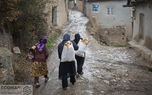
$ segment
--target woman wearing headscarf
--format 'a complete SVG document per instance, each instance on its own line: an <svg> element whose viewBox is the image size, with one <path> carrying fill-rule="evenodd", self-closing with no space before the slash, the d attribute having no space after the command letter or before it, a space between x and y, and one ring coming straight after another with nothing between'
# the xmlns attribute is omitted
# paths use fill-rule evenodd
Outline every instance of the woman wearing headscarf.
<svg viewBox="0 0 152 95"><path fill-rule="evenodd" d="M59 79L63 80L62 81L62 86L65 91L68 86L68 81L67 79L70 75L70 81L74 86L75 81L76 83L75 76L76 74L75 61L67 62L61 62L61 57L64 46L64 44L68 41L70 41L70 35L69 34L65 34L63 38L63 40L58 46L58 55L60 60L59 71ZM73 45L74 50L78 50L78 47L74 41L71 41Z"/></svg>
<svg viewBox="0 0 152 95"><path fill-rule="evenodd" d="M82 75L83 73L83 66L85 58L85 56L83 57L76 55L75 56L77 63L77 71L78 75ZM80 39L82 39L79 33L77 34L75 34L75 39L73 40L77 45L79 43ZM85 55L85 54L84 53L84 55Z"/></svg>
<svg viewBox="0 0 152 95"><path fill-rule="evenodd" d="M36 86L36 88L40 87L39 81L39 77L42 76L46 77L45 78L45 82L49 81L48 80L48 75L47 77L48 72L47 63L46 62L49 54L48 51L46 44L47 42L47 37L45 36L41 38L39 42L40 43L36 45L36 49L34 61L32 65L31 74L32 77L34 77L34 83Z"/></svg>

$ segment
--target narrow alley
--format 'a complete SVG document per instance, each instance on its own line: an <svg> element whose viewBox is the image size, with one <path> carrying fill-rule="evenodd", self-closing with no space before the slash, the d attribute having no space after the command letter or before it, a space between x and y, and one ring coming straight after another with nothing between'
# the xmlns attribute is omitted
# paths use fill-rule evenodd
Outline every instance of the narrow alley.
<svg viewBox="0 0 152 95"><path fill-rule="evenodd" d="M49 77L50 78L47 84L44 83L44 79L40 77L40 84L41 84L40 88L34 88L34 95L151 95L152 93L152 81L151 83L152 77L151 78L152 74L148 69L150 64L146 63L133 49L126 47L113 47L103 46L98 43L86 30L86 25L89 20L80 12L76 11L69 11L69 17L70 23L62 29L62 33L60 37L58 39L56 43L56 46L51 54L48 59ZM74 35L75 34L79 32L82 37L90 40L90 42L87 51L84 68L84 74L79 78L77 78L76 83L74 86L69 82L69 86L67 90L65 92L62 88L61 84L61 80L58 80L58 71L59 61L57 53L57 47L58 43L62 41L63 36L65 33L69 33L71 37L72 40Z"/></svg>

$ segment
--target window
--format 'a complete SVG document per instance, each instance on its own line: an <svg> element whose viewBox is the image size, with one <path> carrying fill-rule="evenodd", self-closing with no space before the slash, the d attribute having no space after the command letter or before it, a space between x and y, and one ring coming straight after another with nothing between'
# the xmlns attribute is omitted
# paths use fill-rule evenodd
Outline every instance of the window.
<svg viewBox="0 0 152 95"><path fill-rule="evenodd" d="M96 13L98 13L100 8L100 7L99 3L93 3L92 6L92 11Z"/></svg>
<svg viewBox="0 0 152 95"><path fill-rule="evenodd" d="M113 8L107 8L107 14L109 15L113 15Z"/></svg>

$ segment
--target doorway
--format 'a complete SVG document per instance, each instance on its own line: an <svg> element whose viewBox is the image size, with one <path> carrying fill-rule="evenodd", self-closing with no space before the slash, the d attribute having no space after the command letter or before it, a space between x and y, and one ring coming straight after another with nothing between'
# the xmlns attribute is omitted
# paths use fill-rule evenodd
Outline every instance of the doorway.
<svg viewBox="0 0 152 95"><path fill-rule="evenodd" d="M141 13L139 15L139 39L142 39L140 40L144 39L144 15L145 14Z"/></svg>
<svg viewBox="0 0 152 95"><path fill-rule="evenodd" d="M52 23L55 27L57 24L57 6L54 6L52 9Z"/></svg>

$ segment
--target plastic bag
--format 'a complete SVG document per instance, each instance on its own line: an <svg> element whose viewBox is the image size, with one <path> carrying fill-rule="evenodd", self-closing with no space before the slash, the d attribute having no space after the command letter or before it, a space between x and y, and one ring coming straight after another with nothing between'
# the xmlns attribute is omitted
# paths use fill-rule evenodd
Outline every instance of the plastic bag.
<svg viewBox="0 0 152 95"><path fill-rule="evenodd" d="M85 53L87 49L87 46L89 42L87 39L83 39L85 40L80 40L78 44L79 48L76 52L76 55L81 57L85 57Z"/></svg>
<svg viewBox="0 0 152 95"><path fill-rule="evenodd" d="M75 61L75 51L73 47L73 45L71 41L67 41L64 45L61 57L61 62L68 62Z"/></svg>
<svg viewBox="0 0 152 95"><path fill-rule="evenodd" d="M28 51L28 53L26 57L26 60L30 62L34 62L35 54L36 50L36 46L32 46Z"/></svg>

